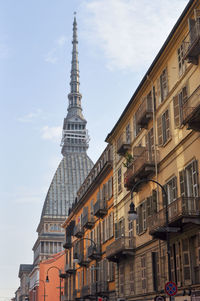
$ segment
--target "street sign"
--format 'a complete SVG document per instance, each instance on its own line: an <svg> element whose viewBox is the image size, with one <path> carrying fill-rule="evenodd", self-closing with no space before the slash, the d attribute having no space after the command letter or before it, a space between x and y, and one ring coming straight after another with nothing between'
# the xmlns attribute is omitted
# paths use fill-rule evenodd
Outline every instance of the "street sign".
<svg viewBox="0 0 200 301"><path fill-rule="evenodd" d="M156 296L154 299L154 301L165 301L165 296Z"/></svg>
<svg viewBox="0 0 200 301"><path fill-rule="evenodd" d="M176 295L177 291L177 288L176 283L172 282L174 281L170 281L166 283L165 286L165 291L169 296L173 296Z"/></svg>

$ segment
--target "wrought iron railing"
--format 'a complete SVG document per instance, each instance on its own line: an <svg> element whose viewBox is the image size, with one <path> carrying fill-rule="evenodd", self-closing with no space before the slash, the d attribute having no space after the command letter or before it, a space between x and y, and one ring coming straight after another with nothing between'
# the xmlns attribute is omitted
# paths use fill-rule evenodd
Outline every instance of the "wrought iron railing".
<svg viewBox="0 0 200 301"><path fill-rule="evenodd" d="M168 214L169 224L174 222L182 217L198 217L200 214L200 197L180 197L175 201L168 205ZM157 213L153 215L148 218L149 232L153 232L160 228L161 227L165 227L166 221L166 208L163 208Z"/></svg>
<svg viewBox="0 0 200 301"><path fill-rule="evenodd" d="M106 252L106 257L110 257L110 256L114 255L123 251L130 250L132 251L136 246L135 245L135 238L133 237L127 237L123 236L118 238L108 246L107 245Z"/></svg>

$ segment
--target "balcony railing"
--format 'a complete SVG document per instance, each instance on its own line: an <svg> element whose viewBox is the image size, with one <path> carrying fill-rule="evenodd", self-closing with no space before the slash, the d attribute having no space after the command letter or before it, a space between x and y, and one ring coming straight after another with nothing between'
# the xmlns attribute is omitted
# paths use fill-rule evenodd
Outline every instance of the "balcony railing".
<svg viewBox="0 0 200 301"><path fill-rule="evenodd" d="M88 298L91 294L91 292L90 285L86 285L82 287L81 290L81 297L84 298Z"/></svg>
<svg viewBox="0 0 200 301"><path fill-rule="evenodd" d="M200 85L199 87L187 100L183 105L182 107L183 117L183 124L188 124L188 129L192 129L198 131L200 131Z"/></svg>
<svg viewBox="0 0 200 301"><path fill-rule="evenodd" d="M88 229L94 228L93 227L95 223L94 216L89 214L87 214L83 217L82 222L83 227L87 228Z"/></svg>
<svg viewBox="0 0 200 301"><path fill-rule="evenodd" d="M124 174L124 187L128 188L127 189L127 190L131 190L133 186L136 182L137 180L142 178L146 178L155 172L155 151L153 151L149 152L146 147L138 146L133 149L133 155L134 159L130 166L128 167L126 172ZM157 161L158 159L158 151L157 153Z"/></svg>
<svg viewBox="0 0 200 301"><path fill-rule="evenodd" d="M88 256L87 251L85 255L84 253L79 253L78 256L78 264L83 267L87 267L90 262L90 260Z"/></svg>
<svg viewBox="0 0 200 301"><path fill-rule="evenodd" d="M176 228L188 223L199 224L200 210L200 197L180 197L175 201L168 205L168 212L169 226L168 230L165 225L166 225L166 208L164 208L157 213L148 218L149 232L152 236L163 239L166 239L166 232L176 232L181 228Z"/></svg>
<svg viewBox="0 0 200 301"><path fill-rule="evenodd" d="M66 264L65 269L66 273L70 274L74 274L76 270L75 269L74 265L72 264Z"/></svg>
<svg viewBox="0 0 200 301"><path fill-rule="evenodd" d="M129 256L133 256L135 252L135 238L133 237L123 237L125 236L118 238L106 248L106 258L111 261L116 262L118 262L123 259Z"/></svg>
<svg viewBox="0 0 200 301"><path fill-rule="evenodd" d="M137 122L138 126L142 128L146 128L148 124L148 123L153 117L153 111L152 102L152 98L146 97L145 97L139 107L137 111Z"/></svg>
<svg viewBox="0 0 200 301"><path fill-rule="evenodd" d="M74 236L78 237L76 238L81 238L82 237L84 233L83 228L80 224L76 224L78 225L75 225L74 230Z"/></svg>
<svg viewBox="0 0 200 301"><path fill-rule="evenodd" d="M188 62L197 65L198 63L198 56L200 53L200 24L199 20L195 21L196 20L190 20L192 25L190 30L188 34L185 38L183 42L184 59L187 59Z"/></svg>
<svg viewBox="0 0 200 301"><path fill-rule="evenodd" d="M123 132L120 136L117 142L117 153L120 155L124 155L131 147L131 132Z"/></svg>
<svg viewBox="0 0 200 301"><path fill-rule="evenodd" d="M68 249L70 249L72 246L72 241L71 236L68 236L66 239L65 243L63 244L63 248Z"/></svg>
<svg viewBox="0 0 200 301"><path fill-rule="evenodd" d="M98 217L102 217L101 218L105 216L107 213L107 202L104 200L97 200L95 204L94 205L94 215Z"/></svg>
<svg viewBox="0 0 200 301"><path fill-rule="evenodd" d="M96 286L96 282L93 282L91 285L91 296L95 296L96 294L96 290L98 294L102 296L107 295L109 292L108 282L106 281L98 281Z"/></svg>
<svg viewBox="0 0 200 301"><path fill-rule="evenodd" d="M88 247L88 258L90 258L92 260L100 259L101 257L101 250L100 245L97 245L95 248L94 245L92 245Z"/></svg>

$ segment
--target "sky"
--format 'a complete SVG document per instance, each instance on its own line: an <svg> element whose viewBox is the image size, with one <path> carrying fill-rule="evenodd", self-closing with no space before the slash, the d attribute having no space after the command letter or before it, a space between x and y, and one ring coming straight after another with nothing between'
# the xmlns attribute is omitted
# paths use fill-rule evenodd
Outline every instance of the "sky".
<svg viewBox="0 0 200 301"><path fill-rule="evenodd" d="M144 75L182 12L188 1L182 0L70 0L0 0L0 95L1 115L0 122L1 128L0 135L1 143L0 152L1 168L0 181L1 185L0 194L0 235L1 239L0 258L0 301L10 300L19 286L18 272L20 263L31 264L33 260L32 248L37 238L36 230L47 191L56 169L61 159L60 146L63 120L67 113L69 86L71 64L73 12L77 11L78 35L79 44L80 88L82 99L83 114L86 119L90 137L90 145L88 154L95 163L106 146L105 139L107 134L111 131Z"/></svg>

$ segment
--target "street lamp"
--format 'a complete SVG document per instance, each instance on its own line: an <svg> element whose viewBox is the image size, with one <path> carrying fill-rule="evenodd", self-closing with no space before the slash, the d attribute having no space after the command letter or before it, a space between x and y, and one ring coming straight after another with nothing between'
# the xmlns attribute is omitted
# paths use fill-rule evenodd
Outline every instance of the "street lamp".
<svg viewBox="0 0 200 301"><path fill-rule="evenodd" d="M98 270L97 272L98 267L97 256L96 259L96 286L95 288L96 292L95 296L96 294L96 301L98 301L98 281L97 283L98 279ZM94 249L97 253L97 246L95 242L93 242L95 241L91 239L86 237L85 239L84 237L82 238L77 242L79 243L84 240L87 240L92 242L94 246ZM77 252L75 253L74 254L73 262L75 263L79 263L79 260Z"/></svg>
<svg viewBox="0 0 200 301"><path fill-rule="evenodd" d="M53 269L54 268L58 270L59 272L60 283L59 290L60 288L59 296L59 300L61 301L62 292L61 291L61 282L62 278L61 275L62 277L61 271L57 266L54 266L50 267L47 271L46 279L46 283L49 283L50 281L48 275L49 270Z"/></svg>
<svg viewBox="0 0 200 301"><path fill-rule="evenodd" d="M169 230L169 222L168 205L168 201L167 203L168 198L167 194L164 188L160 183L155 180L149 179L143 179L136 182L131 190L131 200L133 199L133 192L134 192L136 187L140 185L142 183L149 182L153 182L160 186L165 196L165 209L166 227L166 233L167 249L168 267L168 278L170 282L171 280L171 271L170 254L170 247ZM135 211L135 207L133 203L131 201L129 214L130 214L130 218L136 213ZM172 300L171 297L170 295L170 300Z"/></svg>

